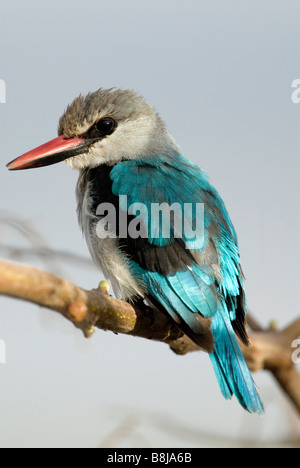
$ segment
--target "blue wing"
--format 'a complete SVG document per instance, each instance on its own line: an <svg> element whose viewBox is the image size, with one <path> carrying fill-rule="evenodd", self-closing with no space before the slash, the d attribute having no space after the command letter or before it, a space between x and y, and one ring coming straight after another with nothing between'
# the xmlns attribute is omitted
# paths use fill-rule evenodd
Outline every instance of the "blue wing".
<svg viewBox="0 0 300 468"><path fill-rule="evenodd" d="M173 154L167 156L122 162L114 166L110 173L113 194L120 198L120 208L134 219L137 215L145 233L143 238L128 239L122 244L124 252L129 256L132 273L143 281L150 300L164 308L192 339L209 352L223 395L229 399L234 393L242 405L250 412L263 413L263 407L255 388L252 378L239 347L234 331L239 334L240 338L246 343L245 319L246 309L243 280L236 234L222 199L216 191L209 183L206 176L198 167L181 155ZM176 205L170 220L170 228L166 235L162 217L156 210L154 216L152 207L163 204ZM197 218L197 204L203 204L204 208L201 236L190 236L195 230ZM188 236L184 227L188 227Z"/></svg>

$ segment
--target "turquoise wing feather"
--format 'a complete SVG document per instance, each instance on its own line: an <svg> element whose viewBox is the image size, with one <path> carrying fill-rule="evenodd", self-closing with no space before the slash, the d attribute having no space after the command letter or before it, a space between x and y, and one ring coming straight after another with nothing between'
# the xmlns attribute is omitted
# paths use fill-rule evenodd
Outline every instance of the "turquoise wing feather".
<svg viewBox="0 0 300 468"><path fill-rule="evenodd" d="M132 274L142 280L150 299L164 308L185 331L190 330L193 338L207 334L207 323L209 323L214 349L210 356L221 390L226 399L234 394L242 406L252 413L263 414L263 406L237 341L235 331L239 334L242 340L246 343L245 321L246 309L243 276L241 268L236 233L221 197L208 181L206 175L194 164L181 155L172 154L131 161L124 161L114 166L110 173L113 194L120 198L120 209L136 216L135 207L139 207L138 214L145 229L146 239L130 241L130 265ZM195 227L195 204L204 204L202 238L192 238L185 235L185 230L181 229L181 237L177 236L176 214L170 221L170 230L167 236L160 216L153 216L151 209L154 204L175 204L183 210L189 204L184 216L181 220L187 222L189 234ZM126 244L123 248L126 254Z"/></svg>

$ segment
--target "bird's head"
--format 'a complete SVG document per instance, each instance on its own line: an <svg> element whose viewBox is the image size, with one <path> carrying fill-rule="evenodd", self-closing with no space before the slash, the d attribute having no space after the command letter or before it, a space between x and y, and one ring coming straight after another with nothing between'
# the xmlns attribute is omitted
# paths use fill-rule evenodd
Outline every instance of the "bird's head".
<svg viewBox="0 0 300 468"><path fill-rule="evenodd" d="M163 122L153 108L140 96L130 90L108 89L109 90L100 89L85 96L80 95L69 105L60 119L58 129L58 137L41 146L24 154L7 165L10 170L18 170L51 165L65 160L69 166L75 169L93 168L103 164L114 165L122 160L137 159L161 154L178 152L178 146L167 131Z"/></svg>

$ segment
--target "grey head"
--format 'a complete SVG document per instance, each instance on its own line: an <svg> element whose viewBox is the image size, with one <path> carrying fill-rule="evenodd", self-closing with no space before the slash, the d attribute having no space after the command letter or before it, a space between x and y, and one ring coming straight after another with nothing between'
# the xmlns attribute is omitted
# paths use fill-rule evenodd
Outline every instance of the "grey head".
<svg viewBox="0 0 300 468"><path fill-rule="evenodd" d="M38 168L65 161L73 168L81 171L77 187L78 211L79 221L84 233L91 253L94 259L101 267L106 277L110 279L116 294L120 291L120 296L124 298L130 298L134 296L143 296L143 286L132 276L127 257L119 251L117 239L107 238L100 242L96 232L96 219L92 207L91 182L89 178L90 169L103 165L113 165L123 160L143 159L148 157L170 155L179 152L179 148L168 132L162 120L152 107L140 96L131 90L109 89L102 89L76 98L67 108L59 122L58 131L58 137L22 155L9 163L7 167L11 170L20 170L34 168Z"/></svg>
<svg viewBox="0 0 300 468"><path fill-rule="evenodd" d="M132 90L110 89L101 89L84 96L80 95L69 105L59 121L58 134L63 135L67 138L81 138L90 143L82 154L66 159L67 164L74 169L92 168L104 164L112 165L122 160L135 159L161 154L179 152L178 146L168 132L164 123L152 106Z"/></svg>

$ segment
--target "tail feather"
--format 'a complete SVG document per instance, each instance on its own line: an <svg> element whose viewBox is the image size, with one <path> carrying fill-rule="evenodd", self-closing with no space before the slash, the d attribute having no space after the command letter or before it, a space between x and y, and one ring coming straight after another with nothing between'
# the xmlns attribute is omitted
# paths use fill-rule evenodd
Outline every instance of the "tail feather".
<svg viewBox="0 0 300 468"><path fill-rule="evenodd" d="M210 356L222 393L226 399L230 399L234 394L242 406L251 413L256 413L260 415L264 414L264 408L255 386L252 376L248 368L240 348L232 326L226 306L224 305L219 307L218 311L213 320L211 329L215 340L215 351Z"/></svg>
<svg viewBox="0 0 300 468"><path fill-rule="evenodd" d="M224 372L221 364L217 354L216 352L210 354L210 358L213 365L216 376L222 393L226 400L228 400L232 398L233 393L231 389L228 384L225 373Z"/></svg>

